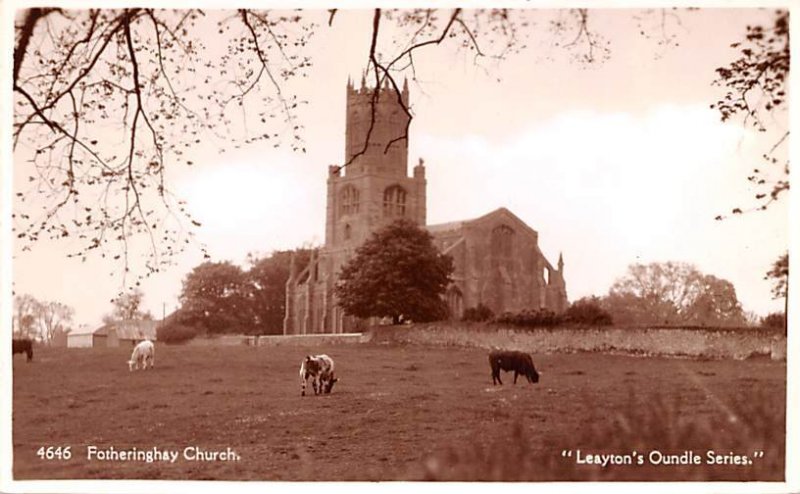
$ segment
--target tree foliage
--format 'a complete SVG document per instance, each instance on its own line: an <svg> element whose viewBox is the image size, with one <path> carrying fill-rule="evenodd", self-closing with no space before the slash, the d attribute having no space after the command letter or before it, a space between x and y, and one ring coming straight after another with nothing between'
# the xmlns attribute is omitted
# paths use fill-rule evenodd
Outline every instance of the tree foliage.
<svg viewBox="0 0 800 494"><path fill-rule="evenodd" d="M52 341L58 333L65 333L70 331L74 313L74 309L67 305L56 301L40 301L28 294L23 294L15 297L14 302L15 313L13 319L15 337L37 339L46 344Z"/></svg>
<svg viewBox="0 0 800 494"><path fill-rule="evenodd" d="M776 10L771 25L748 25L743 40L732 43L731 47L739 50L739 56L727 66L716 68L717 78L714 83L726 89L726 94L711 107L719 111L722 122L741 115L744 123L762 132L772 131L778 135L773 146L763 154L764 164L756 166L747 178L756 188L755 199L757 204L749 210L764 210L789 190L789 161L785 146L789 136L789 129L781 130L775 112L786 112L788 105L788 87L790 68L789 10ZM735 207L730 213L742 214L747 208ZM723 214L716 219L724 219Z"/></svg>
<svg viewBox="0 0 800 494"><path fill-rule="evenodd" d="M170 344L178 344L187 342L197 336L198 332L196 328L179 323L177 319L173 319L156 328L156 336L159 342Z"/></svg>
<svg viewBox="0 0 800 494"><path fill-rule="evenodd" d="M525 309L519 312L514 313L510 312L505 312L496 317L494 321L501 324L509 324L526 328L553 327L560 326L565 322L561 315L557 314L553 311L548 309L543 308L541 309Z"/></svg>
<svg viewBox="0 0 800 494"><path fill-rule="evenodd" d="M148 312L142 311L141 306L144 295L140 289L134 288L112 300L113 308L113 312L104 318L104 322L108 322L124 320L143 320L152 319L152 315Z"/></svg>
<svg viewBox="0 0 800 494"><path fill-rule="evenodd" d="M74 316L74 310L67 305L60 302L52 301L39 303L38 312L38 317L39 331L43 341L48 343L52 341L58 332L68 332Z"/></svg>
<svg viewBox="0 0 800 494"><path fill-rule="evenodd" d="M478 306L465 309L462 318L463 321L482 322L488 321L492 319L494 315L493 311L488 307L481 303L480 302Z"/></svg>
<svg viewBox="0 0 800 494"><path fill-rule="evenodd" d="M785 329L786 325L786 318L784 313L780 312L775 312L768 315L761 319L761 326L766 328L775 329Z"/></svg>
<svg viewBox="0 0 800 494"><path fill-rule="evenodd" d="M286 283L288 279L291 257L295 256L296 266L304 266L309 262L311 249L304 248L293 251L277 251L268 256L259 257L251 253L248 257L249 269L245 270L229 262L216 263L206 262L196 267L185 279L180 300L182 304L176 314L167 320L174 323L165 331L179 340L188 334L184 329L189 326L197 333L213 333L281 334L285 315Z"/></svg>
<svg viewBox="0 0 800 494"><path fill-rule="evenodd" d="M295 264L299 267L307 265L310 258L311 249L298 249L294 251L277 251L266 257L260 258L251 255L249 259L250 268L244 275L247 286L253 319L253 323L259 334L282 334L286 307L286 285L289 275L291 257L295 255Z"/></svg>
<svg viewBox="0 0 800 494"><path fill-rule="evenodd" d="M597 326L607 326L613 324L613 319L610 313L603 308L601 300L597 297L584 297L572 303L562 315L562 319L566 322L571 324Z"/></svg>
<svg viewBox="0 0 800 494"><path fill-rule="evenodd" d="M772 267L766 274L765 279L772 280L773 284L772 290L773 298L787 298L788 294L789 257L787 252L778 258L774 263Z"/></svg>
<svg viewBox="0 0 800 494"><path fill-rule="evenodd" d="M35 327L38 309L40 302L35 298L28 294L16 295L14 301L14 333L20 337L27 338L31 338L35 337L36 327Z"/></svg>
<svg viewBox="0 0 800 494"><path fill-rule="evenodd" d="M615 322L623 324L709 325L737 326L745 324L743 311L737 298L735 289L729 281L701 273L691 264L676 262L636 264L629 266L627 274L615 282L602 302L603 307L611 314Z"/></svg>
<svg viewBox="0 0 800 494"><path fill-rule="evenodd" d="M280 143L286 137L292 149L302 149L301 126L296 120L299 98L282 90L282 83L304 75L310 61L300 53L311 33L311 25L296 14L235 10L218 22L219 40L211 44L228 47L223 56L209 57L204 41L209 22L200 10L110 9L70 10L37 8L21 11L16 27L13 80L15 99L13 144L25 146L34 157L28 171L31 189L17 191L18 202L15 231L27 249L41 238L76 238L81 246L72 255L83 258L94 251L124 263L124 272L129 272L130 237L142 234L148 241L144 274L156 272L189 244L194 231L182 228L184 222L199 226L186 210L185 203L171 194L166 171L171 167L192 165L186 150L200 144L203 134L234 145L269 139ZM247 122L247 136L228 135L232 118L241 112ZM252 116L244 113L245 106L258 107Z"/></svg>
<svg viewBox="0 0 800 494"><path fill-rule="evenodd" d="M339 304L347 314L362 318L375 317L390 317L396 324L402 317L418 322L444 319L448 312L442 298L454 269L452 258L439 252L433 243L431 235L408 220L401 219L377 231L358 248L355 255L342 269L335 289Z"/></svg>
<svg viewBox="0 0 800 494"><path fill-rule="evenodd" d="M177 322L194 328L203 333L213 334L232 333L249 333L253 331L251 307L242 269L229 262L206 262L196 267L185 279L180 297L181 307L178 312Z"/></svg>

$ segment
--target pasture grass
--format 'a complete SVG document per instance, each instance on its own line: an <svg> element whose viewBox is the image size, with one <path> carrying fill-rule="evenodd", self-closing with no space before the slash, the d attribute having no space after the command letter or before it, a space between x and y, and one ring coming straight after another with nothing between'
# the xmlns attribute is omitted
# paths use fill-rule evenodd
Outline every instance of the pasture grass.
<svg viewBox="0 0 800 494"><path fill-rule="evenodd" d="M39 349L32 364L17 355L13 363L13 472L16 479L100 478L107 479L336 480L552 480L640 478L651 480L719 479L782 480L786 364L765 359L733 360L700 360L596 354L533 354L542 380L536 386L504 374L505 386L493 386L485 349L413 345L355 344L309 347L171 346L157 344L155 369L130 373L126 364L131 349ZM751 468L709 467L636 469L578 466L560 456L563 449L615 452L646 449L728 449L745 455L762 448L766 456ZM173 464L88 461L86 446L142 449L200 447L206 450L234 449L242 458L235 462L194 462L182 459ZM339 382L330 395L300 397L299 363L307 353L326 353L335 359ZM35 456L40 446L72 446L73 458L68 461L46 461Z"/></svg>
<svg viewBox="0 0 800 494"><path fill-rule="evenodd" d="M657 479L667 481L717 481L782 480L785 454L785 403L774 394L758 391L751 397L736 399L716 413L698 417L685 414L679 399L670 398L659 392L645 393L645 399L629 388L628 406L623 410L607 414L601 402L595 402L585 427L578 429L568 441L555 444L548 442L551 450L560 448L573 451L571 456L545 455L532 446L536 443L536 427L522 418L500 429L489 443L447 448L427 458L423 464L424 480L479 481L645 481ZM604 467L598 465L580 464L576 461L578 449L585 459L587 454L629 455L635 461L630 465L612 465ZM707 465L709 450L715 455L743 454L751 459L752 465ZM703 466L668 463L663 460L664 456L684 454L688 451L699 456ZM643 463L637 465L635 453L640 453Z"/></svg>

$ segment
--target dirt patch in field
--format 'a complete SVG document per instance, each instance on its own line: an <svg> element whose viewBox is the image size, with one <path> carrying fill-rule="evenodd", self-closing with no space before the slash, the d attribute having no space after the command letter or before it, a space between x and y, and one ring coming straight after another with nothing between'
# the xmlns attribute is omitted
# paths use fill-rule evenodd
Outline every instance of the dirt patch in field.
<svg viewBox="0 0 800 494"><path fill-rule="evenodd" d="M538 385L523 383L493 386L485 351L479 349L367 344L311 349L315 353L327 353L335 359L339 381L331 395L301 397L298 368L309 347L245 347L157 346L156 369L129 373L127 367L128 349L41 350L32 364L15 357L13 409L14 477L18 479L89 478L128 479L325 480L481 479L486 480L562 480L597 477L597 472L622 471L622 478L636 478L636 470L578 468L560 455L562 450L584 447L579 441L607 441L610 433L633 440L638 435L647 438L646 448L681 449L680 437L645 433L647 421L661 418L655 404L670 411L675 431L684 433L688 424L729 424L707 438L698 433L688 448L737 447L762 448L766 457L751 467L702 467L691 470L698 479L782 480L784 425L779 415L744 440L766 442L742 445L741 429L751 430L750 415L782 413L785 401L786 364L767 360L707 361L616 356L589 353L533 355L542 378ZM181 455L175 462L107 461L86 458L90 445L100 450L175 450ZM237 459L200 461L183 457L185 448L211 453L231 450ZM41 459L36 451L50 446L71 446L71 460ZM665 468L648 471L646 479L686 480L686 472ZM762 402L764 411L742 411L741 403ZM726 422L733 413L740 422Z"/></svg>

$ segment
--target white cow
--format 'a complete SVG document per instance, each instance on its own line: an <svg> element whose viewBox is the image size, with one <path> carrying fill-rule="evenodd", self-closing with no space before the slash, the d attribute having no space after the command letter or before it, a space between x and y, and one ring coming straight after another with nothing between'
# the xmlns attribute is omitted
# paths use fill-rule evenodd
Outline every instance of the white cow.
<svg viewBox="0 0 800 494"><path fill-rule="evenodd" d="M147 369L148 360L149 360L151 369L154 365L155 348L153 342L149 340L143 340L135 346L131 358L128 362L129 368L129 372L140 368L140 362L142 365L142 369Z"/></svg>
<svg viewBox="0 0 800 494"><path fill-rule="evenodd" d="M301 364L299 375L301 380L301 395L304 396L308 380L311 379L313 388L315 394L330 393L334 384L339 381L334 374L334 361L328 356L324 354L313 356L309 355L304 358Z"/></svg>

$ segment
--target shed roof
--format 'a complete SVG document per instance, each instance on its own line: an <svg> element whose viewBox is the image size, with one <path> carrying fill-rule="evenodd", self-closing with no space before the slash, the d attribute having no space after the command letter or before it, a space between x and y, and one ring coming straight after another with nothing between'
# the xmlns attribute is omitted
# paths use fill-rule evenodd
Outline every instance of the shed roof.
<svg viewBox="0 0 800 494"><path fill-rule="evenodd" d="M102 326L94 331L93 333L97 335L107 335L111 329L115 330L116 334L119 339L155 339L156 335L156 328L157 322L153 320L122 320L118 321L113 321Z"/></svg>

